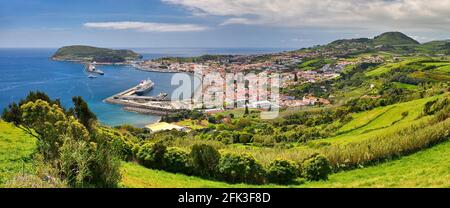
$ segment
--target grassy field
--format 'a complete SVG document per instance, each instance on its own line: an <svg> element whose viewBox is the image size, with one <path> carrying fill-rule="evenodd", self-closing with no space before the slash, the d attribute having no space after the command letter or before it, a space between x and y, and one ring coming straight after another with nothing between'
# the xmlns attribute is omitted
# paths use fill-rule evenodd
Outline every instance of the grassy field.
<svg viewBox="0 0 450 208"><path fill-rule="evenodd" d="M431 148L405 157L375 166L343 172L331 175L328 181L324 182L317 182L304 184L307 187L446 187L450 187L450 141L446 142Z"/></svg>
<svg viewBox="0 0 450 208"><path fill-rule="evenodd" d="M200 122L188 119L187 120L183 120L175 123L177 125L187 127L187 128L195 130L200 129L207 127L209 123L208 122L207 120L203 120Z"/></svg>
<svg viewBox="0 0 450 208"><path fill-rule="evenodd" d="M397 82L393 82L393 83L396 88L400 88L410 90L414 90L418 88L418 86L416 85L409 84Z"/></svg>
<svg viewBox="0 0 450 208"><path fill-rule="evenodd" d="M420 62L430 60L429 58L424 57L422 58L407 58L406 60L399 62L386 64L365 73L365 75L369 77L378 76L388 72L392 70L393 69L406 66L407 65L416 62ZM427 63L431 65L434 62L431 62Z"/></svg>
<svg viewBox="0 0 450 208"><path fill-rule="evenodd" d="M398 104L376 108L372 110L359 113L353 115L353 120L342 127L338 130L339 135L334 137L313 141L314 143L321 142L341 143L346 142L355 141L370 137L378 133L382 133L386 131L395 131L404 126L415 122L421 113L424 105L429 101L439 98L440 96L436 96L434 97L426 98ZM403 112L408 112L407 116L403 117Z"/></svg>
<svg viewBox="0 0 450 208"><path fill-rule="evenodd" d="M208 180L197 177L180 174L175 174L157 170L151 170L137 164L131 163L123 163L122 170L122 181L120 185L121 187L138 188L144 188L148 187L157 188L233 188L266 187L276 187L275 185L259 186L254 186L246 184L229 184L222 182Z"/></svg>
<svg viewBox="0 0 450 208"><path fill-rule="evenodd" d="M436 69L432 71L443 73L448 73L446 74L450 73L450 64L446 65L436 68L438 69Z"/></svg>
<svg viewBox="0 0 450 208"><path fill-rule="evenodd" d="M314 182L308 182L299 185L285 186L270 185L260 186L241 184L234 185L221 182L211 181L199 178L147 169L141 166L131 163L124 163L123 168L123 178L121 186L126 187L142 187L165 188L177 187L188 188L199 187L212 188L216 187L221 188L232 188L257 187L261 188L270 187L302 188L307 187L402 187L450 187L450 141L441 144L420 152L391 161L374 166L337 173L331 175L328 181Z"/></svg>
<svg viewBox="0 0 450 208"><path fill-rule="evenodd" d="M429 101L436 99L445 95L431 97L393 105L376 108L372 110L354 114L352 121L345 125L338 131L338 135L322 139L313 140L306 143L292 143L293 148L276 148L260 146L242 145L227 145L222 147L222 151L226 152L241 153L247 153L252 155L260 162L266 165L276 158L286 158L295 161L301 161L310 155L319 152L325 151L333 147L339 148L346 144L355 143L363 143L368 140L395 133L402 129L409 128L412 124L417 125L430 119L429 116L419 118L423 110L423 106Z"/></svg>
<svg viewBox="0 0 450 208"><path fill-rule="evenodd" d="M32 168L30 163L31 159L31 155L36 147L35 139L29 136L19 129L10 124L4 122L0 120L0 185L14 175L21 172L29 172Z"/></svg>

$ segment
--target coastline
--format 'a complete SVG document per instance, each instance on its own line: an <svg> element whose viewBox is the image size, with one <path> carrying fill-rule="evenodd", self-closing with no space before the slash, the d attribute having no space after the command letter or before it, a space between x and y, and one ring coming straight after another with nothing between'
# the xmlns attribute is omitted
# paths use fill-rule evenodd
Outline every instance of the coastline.
<svg viewBox="0 0 450 208"><path fill-rule="evenodd" d="M112 66L127 66L131 67L136 70L144 71L149 72L171 73L180 73L182 72L187 73L191 73L189 72L182 71L176 70L165 69L159 68L160 69L154 68L147 68L134 64L136 63L118 62L114 63L110 62L96 62L95 65ZM62 62L66 62L82 64L87 64L91 63L90 61L80 60L59 59L54 58L50 58L50 60L55 61Z"/></svg>

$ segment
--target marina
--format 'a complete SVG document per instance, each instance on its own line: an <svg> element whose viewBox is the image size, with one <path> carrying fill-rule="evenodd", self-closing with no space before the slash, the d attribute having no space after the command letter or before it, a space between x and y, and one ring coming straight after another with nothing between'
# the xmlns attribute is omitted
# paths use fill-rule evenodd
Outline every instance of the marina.
<svg viewBox="0 0 450 208"><path fill-rule="evenodd" d="M156 96L145 96L145 93L153 89L154 84L150 79L143 81L138 85L107 98L104 102L123 106L123 109L127 111L143 114L158 115L160 116L178 112L183 110L190 109L191 104L190 101L171 101L168 97L168 93L161 92Z"/></svg>

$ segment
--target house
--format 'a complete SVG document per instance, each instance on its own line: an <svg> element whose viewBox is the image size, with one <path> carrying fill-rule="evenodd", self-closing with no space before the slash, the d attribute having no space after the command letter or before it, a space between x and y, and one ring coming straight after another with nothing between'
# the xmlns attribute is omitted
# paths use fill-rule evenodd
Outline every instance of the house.
<svg viewBox="0 0 450 208"><path fill-rule="evenodd" d="M171 130L176 129L174 130L183 131L188 131L188 128L172 124L171 124L164 122L158 122L160 123L150 124L145 127L145 128L149 129L151 133L154 133L162 131Z"/></svg>

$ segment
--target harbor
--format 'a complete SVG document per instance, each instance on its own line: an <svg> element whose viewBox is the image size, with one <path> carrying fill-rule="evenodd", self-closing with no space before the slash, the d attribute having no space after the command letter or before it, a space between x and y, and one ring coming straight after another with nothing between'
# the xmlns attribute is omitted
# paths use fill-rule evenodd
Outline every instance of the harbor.
<svg viewBox="0 0 450 208"><path fill-rule="evenodd" d="M167 114L176 113L183 110L190 109L191 104L190 101L170 101L168 93L161 92L156 96L144 96L147 92L153 89L154 83L150 80L145 80L136 86L116 94L112 96L105 99L104 102L123 106L123 109L127 111L134 112L142 114L146 114L162 116Z"/></svg>

